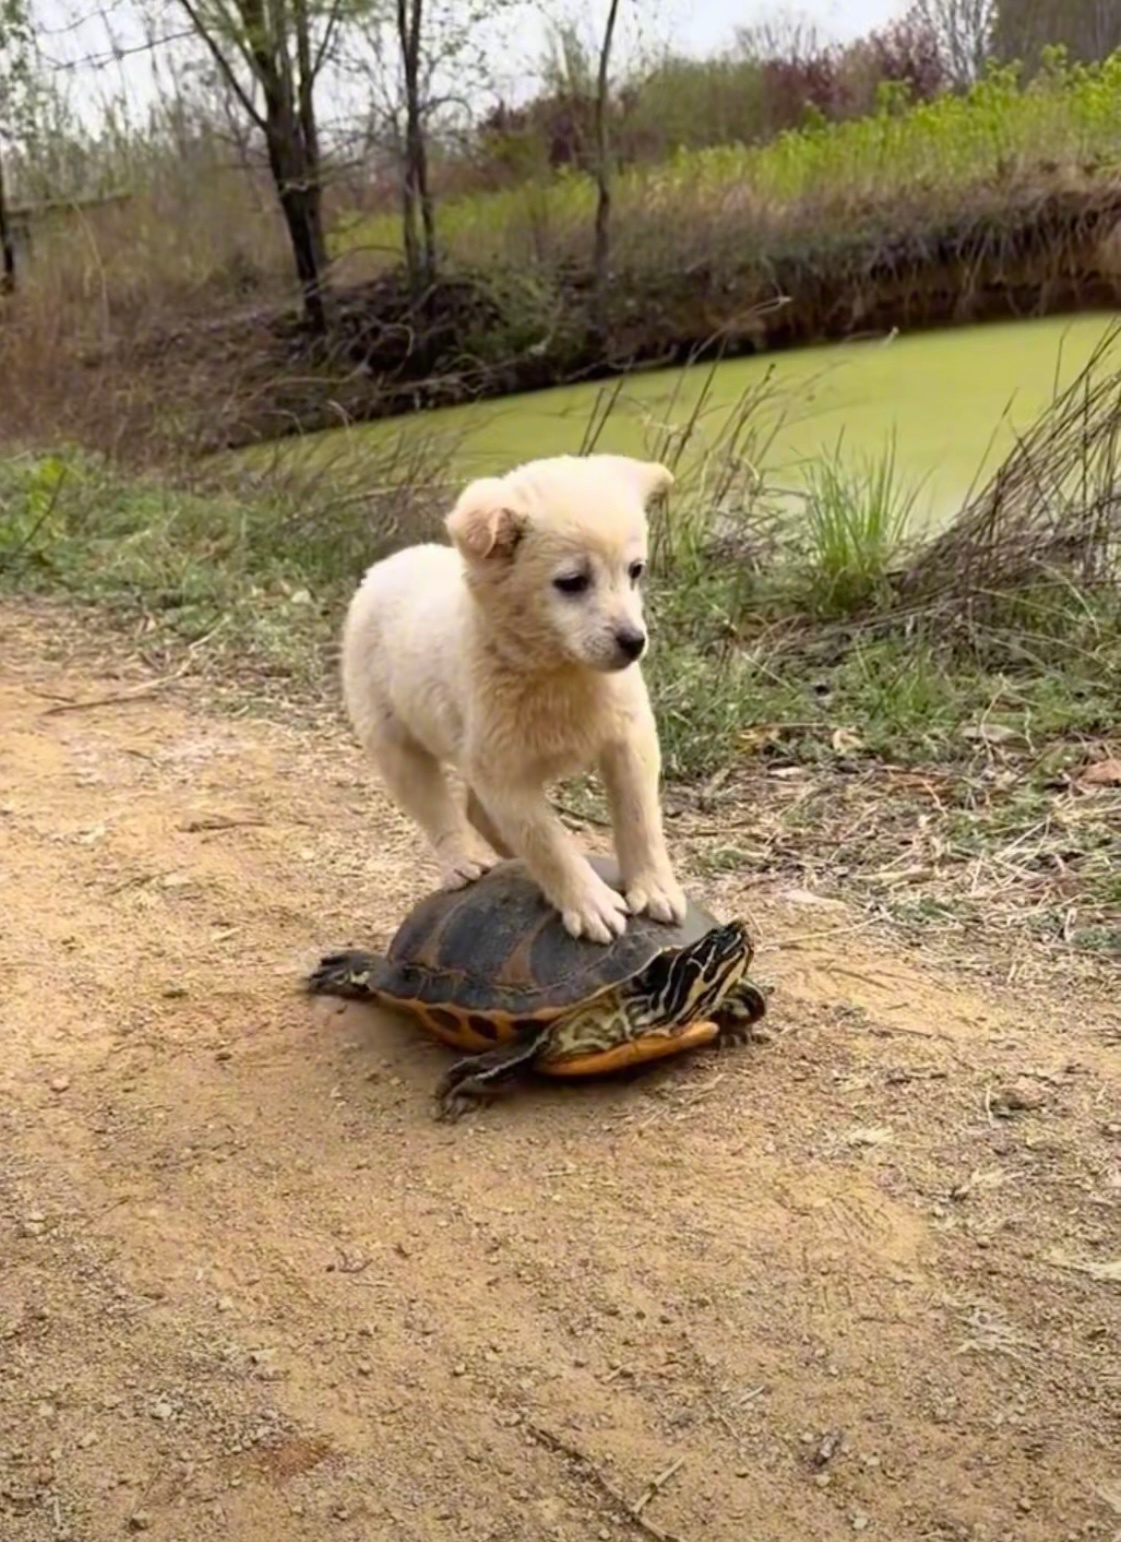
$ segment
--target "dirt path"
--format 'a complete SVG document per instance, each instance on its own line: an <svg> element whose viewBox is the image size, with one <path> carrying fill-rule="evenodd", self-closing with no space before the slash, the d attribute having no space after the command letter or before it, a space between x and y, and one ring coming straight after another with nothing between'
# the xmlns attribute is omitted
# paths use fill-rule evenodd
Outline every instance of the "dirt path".
<svg viewBox="0 0 1121 1542"><path fill-rule="evenodd" d="M431 878L411 834L379 799L346 735L210 714L193 687L58 711L131 690L147 677L121 655L59 663L51 618L9 605L0 615L0 1530L5 1542L105 1542L133 1531L176 1542L377 1542L411 1538L825 1542L862 1533L886 1539L1109 1539L1121 1534L1121 1020L1116 1003L983 998L862 940L844 912L765 888L750 895L763 976L776 982L771 1044L592 1087L536 1086L452 1129L432 1122L427 1098L447 1055L391 1017L302 1001L293 983L322 949L384 938ZM709 891L726 913L743 897L728 878Z"/></svg>

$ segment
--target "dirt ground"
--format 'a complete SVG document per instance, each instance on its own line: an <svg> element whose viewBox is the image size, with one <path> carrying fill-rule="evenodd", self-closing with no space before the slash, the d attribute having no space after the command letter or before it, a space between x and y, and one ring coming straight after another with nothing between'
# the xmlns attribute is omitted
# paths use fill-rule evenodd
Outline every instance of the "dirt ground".
<svg viewBox="0 0 1121 1542"><path fill-rule="evenodd" d="M714 909L748 914L760 937L757 975L774 984L770 1043L665 1064L637 1077L572 1087L540 1082L450 1128L432 1120L429 1094L449 1054L394 1017L300 998L297 978L325 949L381 942L433 879L414 836L378 795L340 720L321 728L210 708L200 685L160 684L127 654L60 632L51 613L8 603L0 613L0 1531L4 1542L102 1542L131 1533L177 1542L371 1542L455 1538L555 1542L828 1542L845 1537L1043 1541L1121 1537L1121 1009L1115 995L1038 994L951 976L871 936L845 908L743 873L703 885Z"/></svg>

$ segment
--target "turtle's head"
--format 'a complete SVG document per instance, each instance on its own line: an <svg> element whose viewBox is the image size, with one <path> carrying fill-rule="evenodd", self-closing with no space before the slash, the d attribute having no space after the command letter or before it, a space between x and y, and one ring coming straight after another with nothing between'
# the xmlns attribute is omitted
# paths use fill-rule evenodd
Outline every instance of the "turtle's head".
<svg viewBox="0 0 1121 1542"><path fill-rule="evenodd" d="M651 1022L682 1025L705 1018L715 1011L723 999L746 975L753 956L753 949L746 926L739 920L712 927L692 945L658 954L642 973L642 1005Z"/></svg>
<svg viewBox="0 0 1121 1542"><path fill-rule="evenodd" d="M690 961L690 972L695 976L694 999L688 1014L695 1019L702 1018L715 1009L726 993L746 975L753 956L753 949L746 926L738 919L726 924L714 927L689 949L684 950L682 957Z"/></svg>

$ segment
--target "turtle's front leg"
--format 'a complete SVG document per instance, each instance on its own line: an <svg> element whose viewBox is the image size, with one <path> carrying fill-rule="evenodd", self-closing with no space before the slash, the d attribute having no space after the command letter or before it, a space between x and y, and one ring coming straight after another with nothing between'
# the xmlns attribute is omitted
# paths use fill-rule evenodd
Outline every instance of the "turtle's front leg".
<svg viewBox="0 0 1121 1542"><path fill-rule="evenodd" d="M520 1080L532 1063L545 1037L544 1031L540 1034L531 1034L477 1055L465 1057L453 1064L441 1079L435 1093L437 1119L454 1123L473 1106L490 1101L503 1090L508 1090Z"/></svg>
<svg viewBox="0 0 1121 1542"><path fill-rule="evenodd" d="M754 1032L755 1025L766 1015L768 1001L767 992L749 980L741 980L723 999L710 1016L719 1028L718 1047L743 1044L765 1036Z"/></svg>

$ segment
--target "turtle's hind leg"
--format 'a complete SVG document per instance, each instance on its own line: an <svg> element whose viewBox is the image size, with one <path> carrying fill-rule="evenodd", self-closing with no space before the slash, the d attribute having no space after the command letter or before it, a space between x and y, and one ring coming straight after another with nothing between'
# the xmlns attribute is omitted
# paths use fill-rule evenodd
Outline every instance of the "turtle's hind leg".
<svg viewBox="0 0 1121 1542"><path fill-rule="evenodd" d="M503 1089L508 1089L520 1079L534 1059L547 1031L544 1027L540 1033L527 1035L480 1054L466 1057L453 1064L440 1080L435 1091L436 1116L440 1121L455 1122L474 1106L489 1101Z"/></svg>
<svg viewBox="0 0 1121 1542"><path fill-rule="evenodd" d="M755 1039L765 1039L770 1036L756 1031L756 1026L766 1013L768 1005L768 993L752 981L744 979L725 996L711 1016L719 1028L718 1046L741 1045Z"/></svg>
<svg viewBox="0 0 1121 1542"><path fill-rule="evenodd" d="M381 967L379 956L360 950L348 950L324 957L304 982L306 994L333 996L352 1000L373 1001L377 994L375 983Z"/></svg>

